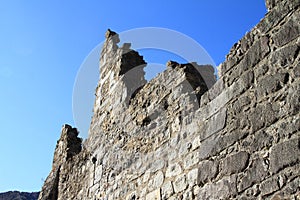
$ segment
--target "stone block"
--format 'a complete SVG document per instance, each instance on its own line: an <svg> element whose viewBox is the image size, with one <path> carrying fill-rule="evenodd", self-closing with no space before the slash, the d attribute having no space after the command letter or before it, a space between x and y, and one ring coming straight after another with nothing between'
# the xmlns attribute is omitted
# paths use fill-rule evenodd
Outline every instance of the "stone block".
<svg viewBox="0 0 300 200"><path fill-rule="evenodd" d="M221 180L215 183L210 183L201 188L198 194L198 199L229 199L237 194L236 183L236 176L231 176Z"/></svg>
<svg viewBox="0 0 300 200"><path fill-rule="evenodd" d="M258 158L254 160L253 159L251 166L246 170L245 175L240 178L238 186L238 192L244 191L244 190L248 188L254 184L259 182L265 178L267 176L268 172L268 166L262 158Z"/></svg>
<svg viewBox="0 0 300 200"><path fill-rule="evenodd" d="M275 177L272 178L267 180L260 184L259 190L261 191L261 195L264 196L272 193L278 190L279 188L277 181Z"/></svg>
<svg viewBox="0 0 300 200"><path fill-rule="evenodd" d="M161 196L160 189L156 189L158 190L155 190L151 192L146 195L146 200L161 200Z"/></svg>
<svg viewBox="0 0 300 200"><path fill-rule="evenodd" d="M156 175L154 176L153 183L153 188L155 188L155 189L160 187L163 183L164 179L164 175L162 171L158 171Z"/></svg>
<svg viewBox="0 0 300 200"><path fill-rule="evenodd" d="M298 45L291 45L283 48L281 48L275 51L271 56L270 60L270 64L273 66L275 65L281 67L286 67L292 65L292 64L295 60L298 55L298 51L299 47Z"/></svg>
<svg viewBox="0 0 300 200"><path fill-rule="evenodd" d="M189 191L184 192L182 196L182 200L194 200L194 196L192 191L191 190L187 190Z"/></svg>
<svg viewBox="0 0 300 200"><path fill-rule="evenodd" d="M157 159L156 161L155 159L151 165L151 172L155 172L162 169L165 165L165 161L161 159Z"/></svg>
<svg viewBox="0 0 300 200"><path fill-rule="evenodd" d="M299 37L300 33L299 19L297 19L291 18L287 23L283 25L279 32L274 35L273 39L276 46L280 47L284 45L298 37Z"/></svg>
<svg viewBox="0 0 300 200"><path fill-rule="evenodd" d="M184 169L188 169L190 168L194 165L196 165L199 161L199 151L195 150L197 151L194 151L188 154L185 158L183 162L183 167Z"/></svg>
<svg viewBox="0 0 300 200"><path fill-rule="evenodd" d="M256 132L258 133L254 135L253 141L248 145L250 149L251 153L252 152L258 151L266 147L270 147L272 145L273 137L273 136L263 131Z"/></svg>
<svg viewBox="0 0 300 200"><path fill-rule="evenodd" d="M279 73L272 75L268 75L258 81L257 87L258 95L262 97L269 94L273 93L279 90L283 87L283 85L287 83L289 79L289 75L286 73Z"/></svg>
<svg viewBox="0 0 300 200"><path fill-rule="evenodd" d="M174 164L169 165L166 171L166 177L171 177L176 176L182 173L182 169L180 165L178 163L174 163Z"/></svg>
<svg viewBox="0 0 300 200"><path fill-rule="evenodd" d="M227 111L224 107L223 109L219 110L219 112L218 112L210 118L207 121L205 126L206 126L205 130L204 130L200 132L200 136L201 140L205 139L210 136L218 132L224 128L226 123Z"/></svg>
<svg viewBox="0 0 300 200"><path fill-rule="evenodd" d="M283 168L297 163L300 159L300 142L299 138L295 138L297 139L293 139L277 144L278 145L272 147L271 149L270 156L270 172L275 173Z"/></svg>
<svg viewBox="0 0 300 200"><path fill-rule="evenodd" d="M249 157L250 157L248 153L244 151L242 151L237 153L236 153L225 158L220 164L220 173L223 175L230 175L236 173L242 172L247 166L249 161Z"/></svg>
<svg viewBox="0 0 300 200"><path fill-rule="evenodd" d="M194 169L193 169L188 172L187 177L187 181L189 186L191 187L197 184L198 170L198 168Z"/></svg>
<svg viewBox="0 0 300 200"><path fill-rule="evenodd" d="M167 181L166 184L165 182L161 188L161 190L162 200L166 200L167 199L174 194L173 186L172 185L171 181Z"/></svg>
<svg viewBox="0 0 300 200"><path fill-rule="evenodd" d="M218 172L218 163L217 161L213 161L207 160L208 161L204 161L199 164L198 171L197 180L197 184L201 185L207 183L205 182L210 181L217 176Z"/></svg>
<svg viewBox="0 0 300 200"><path fill-rule="evenodd" d="M188 184L187 185L186 175L183 174L183 175L178 176L173 183L173 185L175 193L177 193L181 192L186 189Z"/></svg>

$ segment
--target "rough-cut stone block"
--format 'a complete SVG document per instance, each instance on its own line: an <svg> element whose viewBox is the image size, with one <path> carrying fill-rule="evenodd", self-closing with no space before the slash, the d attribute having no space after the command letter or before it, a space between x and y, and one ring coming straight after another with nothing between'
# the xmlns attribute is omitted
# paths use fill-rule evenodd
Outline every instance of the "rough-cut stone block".
<svg viewBox="0 0 300 200"><path fill-rule="evenodd" d="M199 151L196 151L192 152L186 156L183 162L183 168L186 169L190 168L191 167L199 162Z"/></svg>
<svg viewBox="0 0 300 200"><path fill-rule="evenodd" d="M151 192L146 195L146 200L161 200L161 198L160 189L156 189L158 190L155 190Z"/></svg>
<svg viewBox="0 0 300 200"><path fill-rule="evenodd" d="M197 184L202 184L206 183L206 182L211 180L216 177L216 176L218 173L218 162L216 161L204 161L199 164L197 180Z"/></svg>
<svg viewBox="0 0 300 200"><path fill-rule="evenodd" d="M236 176L231 176L221 180L215 183L210 183L201 188L198 194L198 199L230 199L230 197L234 196L237 194L236 183Z"/></svg>
<svg viewBox="0 0 300 200"><path fill-rule="evenodd" d="M300 142L299 138L295 138L297 139L292 139L276 145L271 148L270 159L270 169L272 173L275 173L281 169L287 166L292 165L300 161Z"/></svg>
<svg viewBox="0 0 300 200"><path fill-rule="evenodd" d="M207 127L206 130L204 130L200 132L200 136L202 140L214 134L223 129L226 123L227 110L224 108L219 111L219 112L214 115L209 119L208 120L206 127Z"/></svg>
<svg viewBox="0 0 300 200"><path fill-rule="evenodd" d="M167 199L174 194L174 192L172 184L170 181L168 181L164 184L163 185L161 189L162 200L166 200Z"/></svg>
<svg viewBox="0 0 300 200"><path fill-rule="evenodd" d="M292 19L288 21L281 29L273 38L275 45L278 45L276 46L280 47L286 44L296 38L299 37L300 33L300 28L299 21L296 20L298 19Z"/></svg>
<svg viewBox="0 0 300 200"><path fill-rule="evenodd" d="M191 190L187 190L189 191L184 192L182 196L182 200L194 200L194 196L192 191Z"/></svg>
<svg viewBox="0 0 300 200"><path fill-rule="evenodd" d="M294 61L298 55L299 46L297 45L290 45L283 48L281 48L276 51L272 54L270 59L270 63L272 66L276 65L280 67L284 67L291 66Z"/></svg>
<svg viewBox="0 0 300 200"><path fill-rule="evenodd" d="M269 40L268 37L264 36L262 37L252 45L244 57L242 63L243 61L243 65L241 66L247 66L249 70L261 60L262 60L265 56L270 50L268 43Z"/></svg>
<svg viewBox="0 0 300 200"><path fill-rule="evenodd" d="M265 147L270 147L272 145L273 137L273 136L263 131L259 131L258 133L254 135L253 141L249 144L250 151L253 152L258 151L264 148Z"/></svg>
<svg viewBox="0 0 300 200"><path fill-rule="evenodd" d="M208 96L209 100L212 100L218 96L224 89L224 79L222 78L218 80L207 93L208 93Z"/></svg>
<svg viewBox="0 0 300 200"><path fill-rule="evenodd" d="M249 155L247 152L243 151L234 154L227 157L221 162L220 166L220 173L223 175L230 175L236 173L238 173L242 171L247 167L249 159Z"/></svg>
<svg viewBox="0 0 300 200"><path fill-rule="evenodd" d="M186 175L183 174L183 175L178 176L174 182L173 183L175 193L178 193L186 189L187 185Z"/></svg>
<svg viewBox="0 0 300 200"><path fill-rule="evenodd" d="M268 167L267 165L262 158L258 158L253 161L249 169L248 168L244 176L242 176L240 180L237 182L239 182L238 189L239 192L243 191L248 188L254 184L259 182L265 178L268 172Z"/></svg>
<svg viewBox="0 0 300 200"><path fill-rule="evenodd" d="M155 172L161 169L165 166L165 161L161 159L157 159L159 160L154 160L152 164L151 165L151 171L154 172Z"/></svg>
<svg viewBox="0 0 300 200"><path fill-rule="evenodd" d="M198 168L194 169L193 169L188 172L187 177L188 184L190 187L195 185L197 184Z"/></svg>
<svg viewBox="0 0 300 200"><path fill-rule="evenodd" d="M164 175L162 171L161 171L157 172L157 173L154 178L154 187L157 188L161 186L164 180Z"/></svg>
<svg viewBox="0 0 300 200"><path fill-rule="evenodd" d="M279 189L279 185L276 178L273 178L269 179L265 181L261 184L259 188L261 192L261 195L267 195L273 193L273 192L278 190Z"/></svg>
<svg viewBox="0 0 300 200"><path fill-rule="evenodd" d="M182 169L180 165L177 163L169 165L166 171L166 177L171 177L179 175L181 172L182 174Z"/></svg>
<svg viewBox="0 0 300 200"><path fill-rule="evenodd" d="M289 75L286 73L277 73L279 74L270 75L266 76L263 78L259 80L257 88L258 94L260 96L269 95L267 94L273 93L277 91L282 88L284 84L286 84L289 78Z"/></svg>

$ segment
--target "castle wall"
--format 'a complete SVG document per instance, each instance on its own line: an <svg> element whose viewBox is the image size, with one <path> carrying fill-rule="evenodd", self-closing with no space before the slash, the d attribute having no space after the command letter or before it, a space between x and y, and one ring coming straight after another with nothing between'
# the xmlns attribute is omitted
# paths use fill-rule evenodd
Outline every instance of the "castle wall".
<svg viewBox="0 0 300 200"><path fill-rule="evenodd" d="M54 160L54 166L60 169L56 177L57 199L186 199L271 199L300 196L300 113L300 84L299 47L300 42L299 9L300 1L275 1L269 0L267 3L269 10L264 19L238 42L233 46L224 63L219 66L219 80L210 88L198 71L201 66L194 64L181 64L169 62L165 71L147 83L144 78L143 69L145 63L139 54L131 49L129 44L118 47L118 35L108 30L101 56L101 79L97 88L94 112L88 139L84 142L82 150L63 162ZM43 191L53 189L53 184L44 184ZM47 199L47 193L42 192L39 199ZM50 183L54 176L50 174L45 182Z"/></svg>

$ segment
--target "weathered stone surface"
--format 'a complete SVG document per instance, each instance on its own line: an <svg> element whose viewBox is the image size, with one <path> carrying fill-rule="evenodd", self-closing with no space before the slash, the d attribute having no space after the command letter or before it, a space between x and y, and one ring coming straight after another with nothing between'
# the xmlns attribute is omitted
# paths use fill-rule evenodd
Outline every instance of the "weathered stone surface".
<svg viewBox="0 0 300 200"><path fill-rule="evenodd" d="M66 124L62 127L61 136L60 138L57 142L52 166L52 170L47 178L39 195L39 200L57 199L58 198L60 175L63 164L71 159L81 151L81 145L82 139L77 137L79 133L78 133L77 129Z"/></svg>
<svg viewBox="0 0 300 200"><path fill-rule="evenodd" d="M300 142L299 137L295 139L289 140L282 143L277 144L277 145L272 147L271 149L270 158L270 169L272 173L276 173L276 172L284 167L294 164L298 162L299 162L300 156Z"/></svg>
<svg viewBox="0 0 300 200"><path fill-rule="evenodd" d="M174 192L172 184L169 180L168 182L167 182L162 186L161 190L162 200L166 200L167 199L172 195L174 194Z"/></svg>
<svg viewBox="0 0 300 200"><path fill-rule="evenodd" d="M278 33L274 35L273 39L276 46L280 47L284 45L298 37L299 37L300 33L300 26L299 21L295 21L297 20L293 18L291 18L281 29Z"/></svg>
<svg viewBox="0 0 300 200"><path fill-rule="evenodd" d="M174 61L167 64L167 68L155 78L147 82L144 77L145 60L128 43L118 46L120 40L117 33L108 30L101 54L100 63L101 76L96 91L96 96L89 136L83 145L77 135L77 130L66 126L56 148L52 170L43 187L40 198L60 200L69 199L174 199L269 199L277 196L295 198L299 191L299 135L300 125L299 114L300 110L299 49L299 0L267 0L269 11L261 22L232 47L224 63L220 64L219 79L214 86L215 78L212 66L193 63L180 64Z"/></svg>
<svg viewBox="0 0 300 200"><path fill-rule="evenodd" d="M269 179L263 182L260 186L261 195L267 195L273 193L273 192L278 190L279 189L279 185L276 178L273 178Z"/></svg>
<svg viewBox="0 0 300 200"><path fill-rule="evenodd" d="M199 162L199 153L198 151L194 151L187 155L183 162L183 167L184 169L188 169L195 165Z"/></svg>
<svg viewBox="0 0 300 200"><path fill-rule="evenodd" d="M198 168L194 168L196 169L193 169L190 171L189 172L187 175L187 181L190 187L191 187L197 184L198 174Z"/></svg>
<svg viewBox="0 0 300 200"><path fill-rule="evenodd" d="M231 177L224 179L221 180L213 184L209 183L200 189L198 196L198 199L222 199L228 199L231 197L235 196L237 192L236 187L236 178L235 176L231 176Z"/></svg>
<svg viewBox="0 0 300 200"><path fill-rule="evenodd" d="M161 189L156 189L158 190L154 190L153 192L147 194L146 196L146 200L161 200L161 199L160 195L161 197L160 190Z"/></svg>
<svg viewBox="0 0 300 200"><path fill-rule="evenodd" d="M182 169L180 165L178 164L180 163L175 163L170 165L169 165L166 171L166 177L171 177L176 176L182 173Z"/></svg>
<svg viewBox="0 0 300 200"><path fill-rule="evenodd" d="M267 175L268 171L268 167L264 160L260 158L254 160L249 169L248 168L245 174L238 182L239 182L238 189L239 192L244 190L248 188L254 184L259 182L264 179Z"/></svg>
<svg viewBox="0 0 300 200"><path fill-rule="evenodd" d="M173 181L173 185L175 193L178 193L186 189L187 185L186 175L183 174L183 175L178 176L174 182Z"/></svg>
<svg viewBox="0 0 300 200"><path fill-rule="evenodd" d="M284 74L280 74L270 75L266 76L258 82L258 94L261 96L270 94L275 92L282 88L287 82L289 79L289 75L286 73L282 73Z"/></svg>
<svg viewBox="0 0 300 200"><path fill-rule="evenodd" d="M199 164L198 172L197 183L197 184L201 184L201 185L207 182L208 181L213 180L211 179L215 178L218 173L218 162L216 161L204 161Z"/></svg>
<svg viewBox="0 0 300 200"><path fill-rule="evenodd" d="M221 162L220 166L220 173L223 175L229 175L243 171L247 166L249 161L249 155L248 153L244 151L241 151L237 153L229 156L227 157Z"/></svg>

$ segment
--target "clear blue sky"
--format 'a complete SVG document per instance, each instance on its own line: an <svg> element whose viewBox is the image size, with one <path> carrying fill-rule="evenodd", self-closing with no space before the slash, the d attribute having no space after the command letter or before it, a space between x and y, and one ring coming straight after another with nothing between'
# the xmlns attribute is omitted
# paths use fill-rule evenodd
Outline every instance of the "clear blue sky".
<svg viewBox="0 0 300 200"><path fill-rule="evenodd" d="M234 0L220 1L207 0L175 1L163 0L143 1L139 0L125 1L93 1L65 0L39 1L35 0L27 1L2 1L0 5L0 124L0 154L1 158L0 169L0 192L11 190L32 191L39 191L44 181L50 171L56 142L60 135L61 126L66 123L74 125L72 111L72 97L73 87L77 72L84 59L94 47L103 41L105 32L108 28L120 32L134 28L151 26L169 28L185 34L193 38L206 49L217 65L222 62L232 46L263 17L266 12L264 0ZM147 62L154 58L146 57Z"/></svg>

